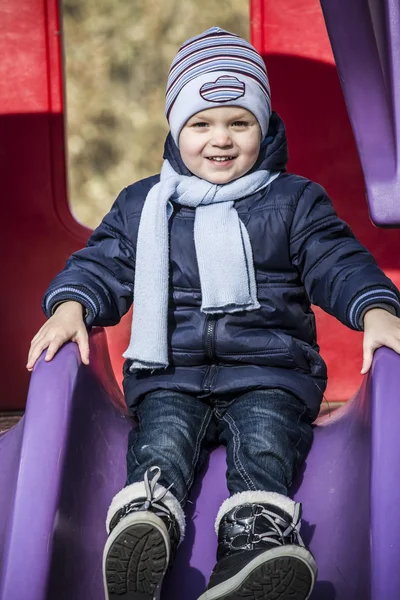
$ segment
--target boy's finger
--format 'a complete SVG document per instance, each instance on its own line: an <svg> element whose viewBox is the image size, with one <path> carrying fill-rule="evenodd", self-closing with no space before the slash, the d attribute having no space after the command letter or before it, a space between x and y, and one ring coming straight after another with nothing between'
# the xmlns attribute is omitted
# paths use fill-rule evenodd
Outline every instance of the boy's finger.
<svg viewBox="0 0 400 600"><path fill-rule="evenodd" d="M45 361L51 361L54 356L62 344L62 342L58 340L56 341L52 341L49 346L45 357Z"/></svg>
<svg viewBox="0 0 400 600"><path fill-rule="evenodd" d="M38 341L31 349L28 355L28 359L26 367L30 372L32 370L36 362L43 350L47 347L47 343L43 341L42 340L39 344Z"/></svg>
<svg viewBox="0 0 400 600"><path fill-rule="evenodd" d="M32 370L35 365L36 360L37 362L37 358L33 352L29 352L28 361L27 359L26 368L29 370L27 371L32 371Z"/></svg>
<svg viewBox="0 0 400 600"><path fill-rule="evenodd" d="M81 359L83 363L83 364L88 365L89 363L89 353L90 353L89 349L88 336L86 331L82 334L78 334L76 339L76 343L77 343L79 348Z"/></svg>
<svg viewBox="0 0 400 600"><path fill-rule="evenodd" d="M46 332L42 332L37 338L32 340L28 355L28 363L29 365L29 360L31 356L36 355L36 359L38 358L43 350L50 345L52 339L49 339L49 335L46 335Z"/></svg>
<svg viewBox="0 0 400 600"><path fill-rule="evenodd" d="M36 342L42 337L45 332L42 327L36 334L32 339L31 341L31 345L32 345Z"/></svg>
<svg viewBox="0 0 400 600"><path fill-rule="evenodd" d="M365 351L364 349L363 362L361 373L362 375L366 374L369 370L372 364L373 358L373 350L371 349L366 349Z"/></svg>
<svg viewBox="0 0 400 600"><path fill-rule="evenodd" d="M32 362L33 360L34 352L33 347L31 347L28 353L27 361L26 366L28 369L33 366Z"/></svg>
<svg viewBox="0 0 400 600"><path fill-rule="evenodd" d="M399 354L400 354L400 338L396 338L398 339L395 339L392 345L390 346L393 350Z"/></svg>
<svg viewBox="0 0 400 600"><path fill-rule="evenodd" d="M43 340L39 340L41 341L32 342L31 346L28 353L28 359L27 364L29 364L35 355L37 359L37 357L44 348Z"/></svg>
<svg viewBox="0 0 400 600"><path fill-rule="evenodd" d="M44 337L45 332L39 331L31 341L30 345L30 349L31 348L36 344L41 341Z"/></svg>

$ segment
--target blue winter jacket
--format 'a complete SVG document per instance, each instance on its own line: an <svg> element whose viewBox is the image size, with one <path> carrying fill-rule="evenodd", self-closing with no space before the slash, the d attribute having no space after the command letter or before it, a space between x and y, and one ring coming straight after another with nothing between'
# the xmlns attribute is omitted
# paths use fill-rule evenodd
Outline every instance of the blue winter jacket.
<svg viewBox="0 0 400 600"><path fill-rule="evenodd" d="M292 392L308 406L312 418L316 417L327 380L327 371L316 341L315 319L309 302L321 307L352 329L362 330L365 308L380 304L400 316L400 297L397 289L378 267L373 257L355 238L348 225L338 218L328 196L321 186L302 177L286 172L287 146L284 124L274 112L268 131L270 142L262 149L254 169L280 170L281 174L267 189L236 202L235 206L249 233L253 251L260 310L219 315L206 315L200 311L201 295L193 232L195 210L175 204L170 222L170 251L169 352L170 366L166 369L129 371L130 360L124 364L124 388L127 404L133 414L143 395L156 389L171 389L201 396L276 387ZM117 324L132 304L137 233L143 204L149 191L160 179L157 175L135 183L122 191L109 212L91 236L86 247L69 258L63 271L51 282L42 302L45 313L49 317L60 302L70 299L79 301L86 307L86 325L108 326ZM180 174L190 175L172 138L168 135L164 156Z"/></svg>

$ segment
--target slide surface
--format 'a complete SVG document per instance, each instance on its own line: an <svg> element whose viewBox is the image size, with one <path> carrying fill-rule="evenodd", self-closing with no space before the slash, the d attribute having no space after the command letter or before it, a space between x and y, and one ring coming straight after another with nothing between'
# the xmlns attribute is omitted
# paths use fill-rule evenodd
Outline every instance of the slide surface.
<svg viewBox="0 0 400 600"><path fill-rule="evenodd" d="M107 355L106 335L98 328L91 335L91 366L81 367L76 344L67 344L50 364L41 359L33 374L25 417L14 429L0 438L0 462L7 467L1 471L0 547L3 553L1 557L0 598L6 600L68 600L72 598L94 600L102 598L101 558L106 536L104 521L110 499L124 483L127 433L131 425L121 407L121 395ZM315 440L304 471L294 487L294 497L304 503L303 537L316 557L320 572L312 600L397 600L400 590L399 551L400 521L397 508L400 501L400 448L397 425L400 419L400 401L398 387L399 355L387 349L379 349L372 371L354 398L332 415L321 419L315 430ZM227 496L225 480L225 453L221 447L211 455L208 467L195 484L187 509L188 521L187 535L178 553L176 562L164 585L163 600L195 600L204 589L214 562L216 543L213 525L219 506Z"/></svg>

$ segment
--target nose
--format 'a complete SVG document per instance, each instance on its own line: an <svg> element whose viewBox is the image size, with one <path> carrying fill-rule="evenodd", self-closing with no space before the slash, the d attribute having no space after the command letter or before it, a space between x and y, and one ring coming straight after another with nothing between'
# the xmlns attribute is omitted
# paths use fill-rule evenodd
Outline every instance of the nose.
<svg viewBox="0 0 400 600"><path fill-rule="evenodd" d="M211 145L217 147L224 148L232 146L232 140L230 134L229 129L225 127L217 127L214 131L212 136Z"/></svg>

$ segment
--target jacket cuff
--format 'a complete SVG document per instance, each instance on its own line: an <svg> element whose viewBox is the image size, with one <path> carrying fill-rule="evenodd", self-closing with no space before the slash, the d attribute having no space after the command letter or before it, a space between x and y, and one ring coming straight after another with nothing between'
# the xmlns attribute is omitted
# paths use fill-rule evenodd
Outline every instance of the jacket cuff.
<svg viewBox="0 0 400 600"><path fill-rule="evenodd" d="M383 308L395 315L400 315L400 304L398 294L390 288L381 288L375 288L361 291L351 302L348 311L348 320L350 324L354 329L362 331L363 329L363 321L365 313L372 308Z"/></svg>
<svg viewBox="0 0 400 600"><path fill-rule="evenodd" d="M64 287L57 288L47 293L43 300L42 307L44 312L48 318L52 316L56 308L62 303L68 301L76 301L83 305L86 310L84 319L87 326L90 326L100 311L97 300L93 293L85 287L81 286L62 286Z"/></svg>

